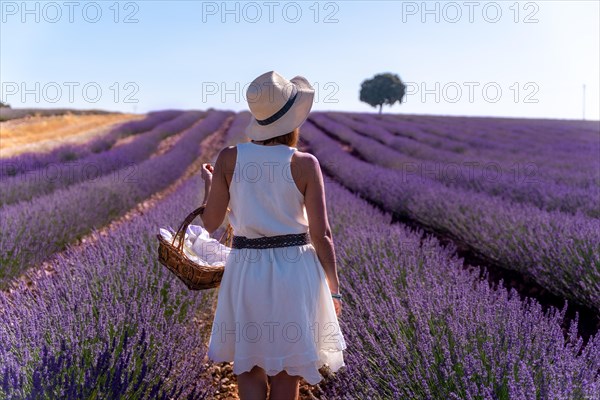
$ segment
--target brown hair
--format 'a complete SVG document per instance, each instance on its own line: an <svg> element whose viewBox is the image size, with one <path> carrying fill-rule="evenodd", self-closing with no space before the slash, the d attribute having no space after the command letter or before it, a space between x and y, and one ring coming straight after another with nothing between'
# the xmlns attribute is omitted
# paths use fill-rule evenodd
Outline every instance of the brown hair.
<svg viewBox="0 0 600 400"><path fill-rule="evenodd" d="M294 130L286 134L267 139L261 142L266 145L266 144L275 143L283 144L292 147L296 147L298 142L299 136L299 128L295 128Z"/></svg>

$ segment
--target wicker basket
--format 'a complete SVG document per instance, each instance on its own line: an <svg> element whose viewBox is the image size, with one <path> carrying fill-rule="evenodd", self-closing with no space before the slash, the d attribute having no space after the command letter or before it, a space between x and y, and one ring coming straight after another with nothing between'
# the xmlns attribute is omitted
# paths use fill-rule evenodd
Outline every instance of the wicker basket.
<svg viewBox="0 0 600 400"><path fill-rule="evenodd" d="M183 252L185 233L189 224L199 215L203 212L205 206L203 205L189 214L182 223L170 243L158 233L157 236L159 241L158 254L158 260L181 280L183 281L190 290L201 290L219 287L224 271L224 266L205 266L197 264L189 259ZM233 236L232 228L229 223L227 228L219 240L221 242L226 237L224 245L231 247L231 243ZM178 237L180 238L177 246L173 245Z"/></svg>

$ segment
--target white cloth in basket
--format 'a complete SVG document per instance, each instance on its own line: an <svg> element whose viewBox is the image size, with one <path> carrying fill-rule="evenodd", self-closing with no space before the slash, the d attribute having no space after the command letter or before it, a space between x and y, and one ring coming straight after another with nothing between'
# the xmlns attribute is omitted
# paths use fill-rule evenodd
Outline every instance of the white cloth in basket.
<svg viewBox="0 0 600 400"><path fill-rule="evenodd" d="M183 252L190 260L199 265L208 266L224 266L231 249L231 248L222 244L216 239L212 238L208 232L202 226L189 224L187 228L184 237L184 241ZM166 240L171 243L176 232L171 226L164 228L160 228L160 234ZM175 239L174 246L178 245L179 239Z"/></svg>

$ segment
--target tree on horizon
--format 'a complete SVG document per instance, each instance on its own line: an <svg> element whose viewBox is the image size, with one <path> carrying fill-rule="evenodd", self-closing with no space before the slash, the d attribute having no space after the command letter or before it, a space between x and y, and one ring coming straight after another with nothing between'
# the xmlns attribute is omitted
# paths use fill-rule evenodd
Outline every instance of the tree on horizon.
<svg viewBox="0 0 600 400"><path fill-rule="evenodd" d="M382 106L385 104L391 106L397 102L401 104L406 91L406 86L397 74L389 73L376 74L373 78L362 81L360 92L360 101L364 102L374 107L379 106L379 114L382 114Z"/></svg>

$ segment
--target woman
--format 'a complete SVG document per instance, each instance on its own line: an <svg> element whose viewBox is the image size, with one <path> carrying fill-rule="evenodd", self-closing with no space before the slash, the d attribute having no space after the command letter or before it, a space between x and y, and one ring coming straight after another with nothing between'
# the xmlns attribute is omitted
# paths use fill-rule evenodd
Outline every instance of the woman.
<svg viewBox="0 0 600 400"><path fill-rule="evenodd" d="M232 251L228 256L218 295L218 300L209 343L208 357L215 362L234 361L233 372L237 375L240 398L244 400L266 399L268 386L271 399L298 399L300 377L313 385L323 379L318 370L326 363L333 372L344 366L343 350L347 348L337 320L342 308L332 235L327 218L323 179L318 161L313 155L296 150L300 126L307 118L313 103L314 90L305 78L298 76L289 81L271 70L256 78L247 90L247 98L252 116L246 134L252 140L222 149L213 167L204 163L202 174L205 184L205 209L201 217L206 230L212 234L223 222L228 205L230 209L229 222L233 229Z"/></svg>

